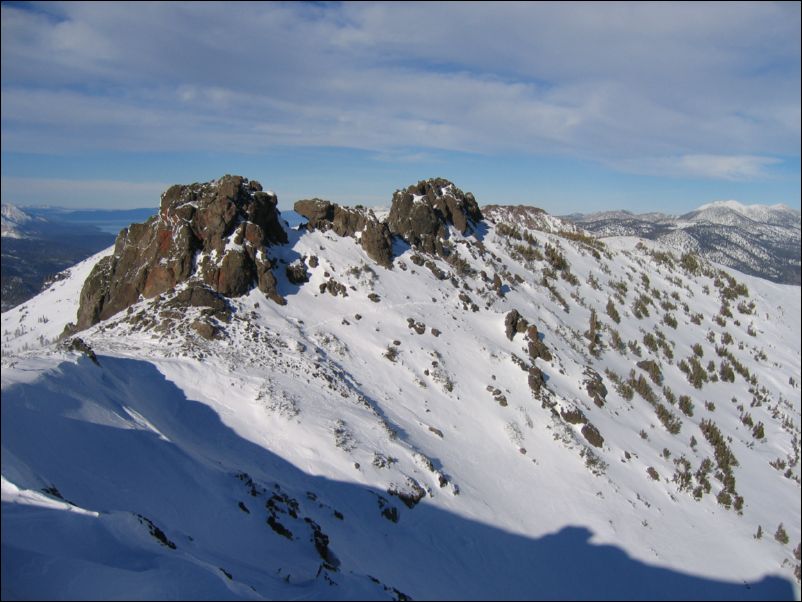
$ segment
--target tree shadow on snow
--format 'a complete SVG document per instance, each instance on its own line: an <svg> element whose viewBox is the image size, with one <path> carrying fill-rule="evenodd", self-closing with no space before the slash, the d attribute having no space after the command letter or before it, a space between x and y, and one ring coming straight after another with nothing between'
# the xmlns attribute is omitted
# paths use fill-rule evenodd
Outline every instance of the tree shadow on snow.
<svg viewBox="0 0 802 602"><path fill-rule="evenodd" d="M291 550L278 557L276 546L289 544L265 525L265 503L248 492L239 474L245 473L264 491L283 491L300 502L299 514L313 517L330 539L329 546L341 561L339 575L371 575L415 598L478 599L592 599L615 600L666 599L794 599L792 583L774 575L749 584L709 579L655 566L634 559L618 546L591 544L592 532L584 526L567 526L554 533L533 539L453 514L423 501L410 509L385 491L311 475L231 430L209 406L190 399L148 362L103 356L99 367L84 358L76 363L66 362L32 382L5 387L2 405L3 476L21 488L37 490L52 486L77 506L104 513L133 512L149 517L179 549L154 548L167 560L188 552L225 568L246 583L256 584L261 594L275 594L280 590L266 590L264 584L275 579L275 563L290 562ZM73 527L30 531L32 512L40 522L65 511L3 503L3 597L32 597L57 590L61 578L72 587L82 579L95 579L98 568L114 567L115 580L104 580L104 596L129 596L132 580L154 562L146 557L120 554L97 559L91 544L100 538L90 518L72 518ZM150 590L156 594L197 598L198 591L175 581L169 590ZM381 514L382 504L397 508L397 524ZM69 571L70 563L93 562L94 570ZM38 548L30 540L32 532L46 539ZM436 497L453 495L433 484ZM45 563L35 550L52 550ZM332 446L331 455L346 453Z"/></svg>

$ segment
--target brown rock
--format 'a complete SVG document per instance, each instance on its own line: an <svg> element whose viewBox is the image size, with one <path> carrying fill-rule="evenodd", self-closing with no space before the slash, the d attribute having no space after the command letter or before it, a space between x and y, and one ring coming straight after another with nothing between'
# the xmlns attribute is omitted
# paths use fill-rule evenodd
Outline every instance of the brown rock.
<svg viewBox="0 0 802 602"><path fill-rule="evenodd" d="M79 331L130 306L142 297L150 298L169 291L192 275L196 253L201 252L204 258L200 266L202 279L216 291L228 296L237 296L248 292L256 282L269 298L281 299L275 290L275 277L267 273L274 266L267 257L266 246L287 243L287 238L281 224L275 195L262 192L260 184L251 182L240 176L226 176L214 182L171 186L162 196L159 214L142 224L134 224L121 232L116 241L114 254L98 263L85 283L81 295L77 324ZM225 248L230 241L242 248Z"/></svg>
<svg viewBox="0 0 802 602"><path fill-rule="evenodd" d="M527 328L528 324L527 320L522 317L516 309L512 309L505 318L505 332L508 339L513 340L515 334L525 332Z"/></svg>
<svg viewBox="0 0 802 602"><path fill-rule="evenodd" d="M367 255L377 263L389 268L392 264L392 236L386 223L378 221L371 212L362 208L353 208L343 207L326 200L315 198L306 200L300 200L295 203L294 210L308 220L307 229L332 230L340 236L354 238L360 233L360 243Z"/></svg>
<svg viewBox="0 0 802 602"><path fill-rule="evenodd" d="M589 422L582 427L581 432L587 441L592 445L596 447L603 447L604 439L601 435L596 427Z"/></svg>
<svg viewBox="0 0 802 602"><path fill-rule="evenodd" d="M289 281L294 284L302 284L309 281L309 277L306 271L306 266L301 262L295 262L286 266L286 274Z"/></svg>
<svg viewBox="0 0 802 602"><path fill-rule="evenodd" d="M214 339L217 333L217 329L213 326L207 322L200 320L196 320L190 326L202 337L208 340Z"/></svg>
<svg viewBox="0 0 802 602"><path fill-rule="evenodd" d="M544 378L541 370L535 366L529 367L528 383L530 388L534 394L540 393L541 387L546 383Z"/></svg>
<svg viewBox="0 0 802 602"><path fill-rule="evenodd" d="M448 238L448 226L452 225L464 235L483 219L481 212L472 194L464 193L448 180L437 178L419 182L394 194L390 213L388 217L388 225L391 232L401 236L410 244L426 252L444 255L441 239Z"/></svg>

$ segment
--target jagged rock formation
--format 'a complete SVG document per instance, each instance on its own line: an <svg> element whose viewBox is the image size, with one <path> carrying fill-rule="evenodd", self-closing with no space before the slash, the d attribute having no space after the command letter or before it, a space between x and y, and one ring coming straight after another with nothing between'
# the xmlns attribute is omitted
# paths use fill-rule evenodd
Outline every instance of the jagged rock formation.
<svg viewBox="0 0 802 602"><path fill-rule="evenodd" d="M549 361L552 359L551 353L541 339L537 327L534 323L530 323L524 318L520 314L516 309L512 309L505 317L505 333L508 339L512 341L516 333L525 333L528 340L528 353L531 362L539 358Z"/></svg>
<svg viewBox="0 0 802 602"><path fill-rule="evenodd" d="M99 261L87 279L81 293L76 326L68 328L69 332L83 330L131 306L141 298L152 298L171 291L179 284L194 279L224 297L239 297L256 286L269 298L280 304L286 303L277 290L277 281L273 271L275 263L268 255L266 247L288 243L287 235L281 225L276 195L264 191L259 183L240 176L227 175L217 181L173 186L163 194L159 214L146 222L125 228L116 239L114 254ZM422 251L447 256L449 251L443 244L451 225L464 234L472 230L483 217L472 194L464 193L446 179L431 179L395 193L388 221L379 221L371 211L360 207L350 208L317 198L295 202L294 210L308 220L307 229L332 230L341 236L355 238L370 258L382 266L391 267L393 236L397 234ZM304 265L294 265L285 269L288 280L297 286L308 279Z"/></svg>
<svg viewBox="0 0 802 602"><path fill-rule="evenodd" d="M465 193L448 180L439 178L419 182L403 190L399 190L394 193L388 220L389 231L400 236L411 245L429 253L444 255L442 241L448 238L448 226L452 225L463 234L469 233L484 217L472 193Z"/></svg>
<svg viewBox="0 0 802 602"><path fill-rule="evenodd" d="M284 303L276 288L276 279L272 272L273 264L266 251L267 246L288 242L280 222L276 195L263 191L260 183L238 176L227 175L217 181L173 186L162 195L159 214L142 224L134 224L120 233L116 240L114 253L97 264L85 283L81 293L76 329L82 330L132 305L142 296L150 298L171 290L195 274L210 288L227 297L239 296L251 290L255 284L273 301Z"/></svg>
<svg viewBox="0 0 802 602"><path fill-rule="evenodd" d="M522 317L516 309L512 309L505 318L505 334L509 340L513 340L516 333L521 333L525 332L528 326L527 320Z"/></svg>
<svg viewBox="0 0 802 602"><path fill-rule="evenodd" d="M392 236L386 223L377 220L372 211L361 208L350 208L341 206L326 200L316 198L296 201L294 208L296 212L309 220L307 225L308 229L332 230L340 236L345 236L357 238L357 233L361 245L369 257L381 265L389 268L392 264Z"/></svg>

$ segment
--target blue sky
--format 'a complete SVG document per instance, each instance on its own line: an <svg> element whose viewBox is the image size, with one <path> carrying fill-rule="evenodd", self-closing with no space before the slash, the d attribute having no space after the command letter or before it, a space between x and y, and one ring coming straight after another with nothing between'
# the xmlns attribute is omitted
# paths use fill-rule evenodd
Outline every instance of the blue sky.
<svg viewBox="0 0 802 602"><path fill-rule="evenodd" d="M619 208L680 213L716 199L800 207L800 3L590 3L143 3L51 2L2 4L2 200L9 203L118 208L157 205L160 192L170 184L209 180L227 173L243 174L276 191L284 208L299 198L317 196L352 204L387 205L394 190L424 178L442 176L473 192L481 203L531 203L556 214Z"/></svg>

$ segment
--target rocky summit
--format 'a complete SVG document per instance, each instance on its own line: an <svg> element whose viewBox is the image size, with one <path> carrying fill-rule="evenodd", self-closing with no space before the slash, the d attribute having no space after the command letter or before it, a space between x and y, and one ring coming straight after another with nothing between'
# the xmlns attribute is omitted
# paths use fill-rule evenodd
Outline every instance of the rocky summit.
<svg viewBox="0 0 802 602"><path fill-rule="evenodd" d="M226 175L217 181L173 186L162 195L159 213L145 223L132 225L120 232L116 240L113 254L98 262L82 289L76 329L82 330L131 306L141 296L151 298L166 292L195 275L213 290L229 297L241 296L256 286L271 299L279 303L284 302L276 289L276 279L272 272L273 264L266 249L271 245L287 243L287 235L281 226L276 195L263 191L260 183L240 176Z"/></svg>
<svg viewBox="0 0 802 602"><path fill-rule="evenodd" d="M443 240L448 239L448 226L454 226L462 235L473 231L482 218L482 213L473 195L462 191L449 181L441 178L437 178L418 182L404 190L395 191L388 219L388 225L391 232L401 237L412 246L425 252L443 255Z"/></svg>
<svg viewBox="0 0 802 602"><path fill-rule="evenodd" d="M145 223L131 225L118 234L113 253L96 264L81 292L77 323L68 327L67 333L83 330L131 306L141 298L153 298L170 291L181 283L192 281L194 287L205 286L225 297L239 297L256 287L278 305L286 302L278 289L270 247L288 243L287 234L282 225L275 194L263 191L260 183L240 176L227 175L216 181L172 186L162 195L159 213ZM395 234L420 251L448 256L449 226L464 234L472 232L483 217L473 194L463 192L448 180L437 178L420 182L394 194L388 219L380 222L372 212L361 207L349 208L318 198L296 201L293 210L307 219L306 230L332 231L342 237L355 238L371 259L381 266L390 267L393 262L392 242ZM305 282L305 265L302 261L287 268L287 275L294 284Z"/></svg>

